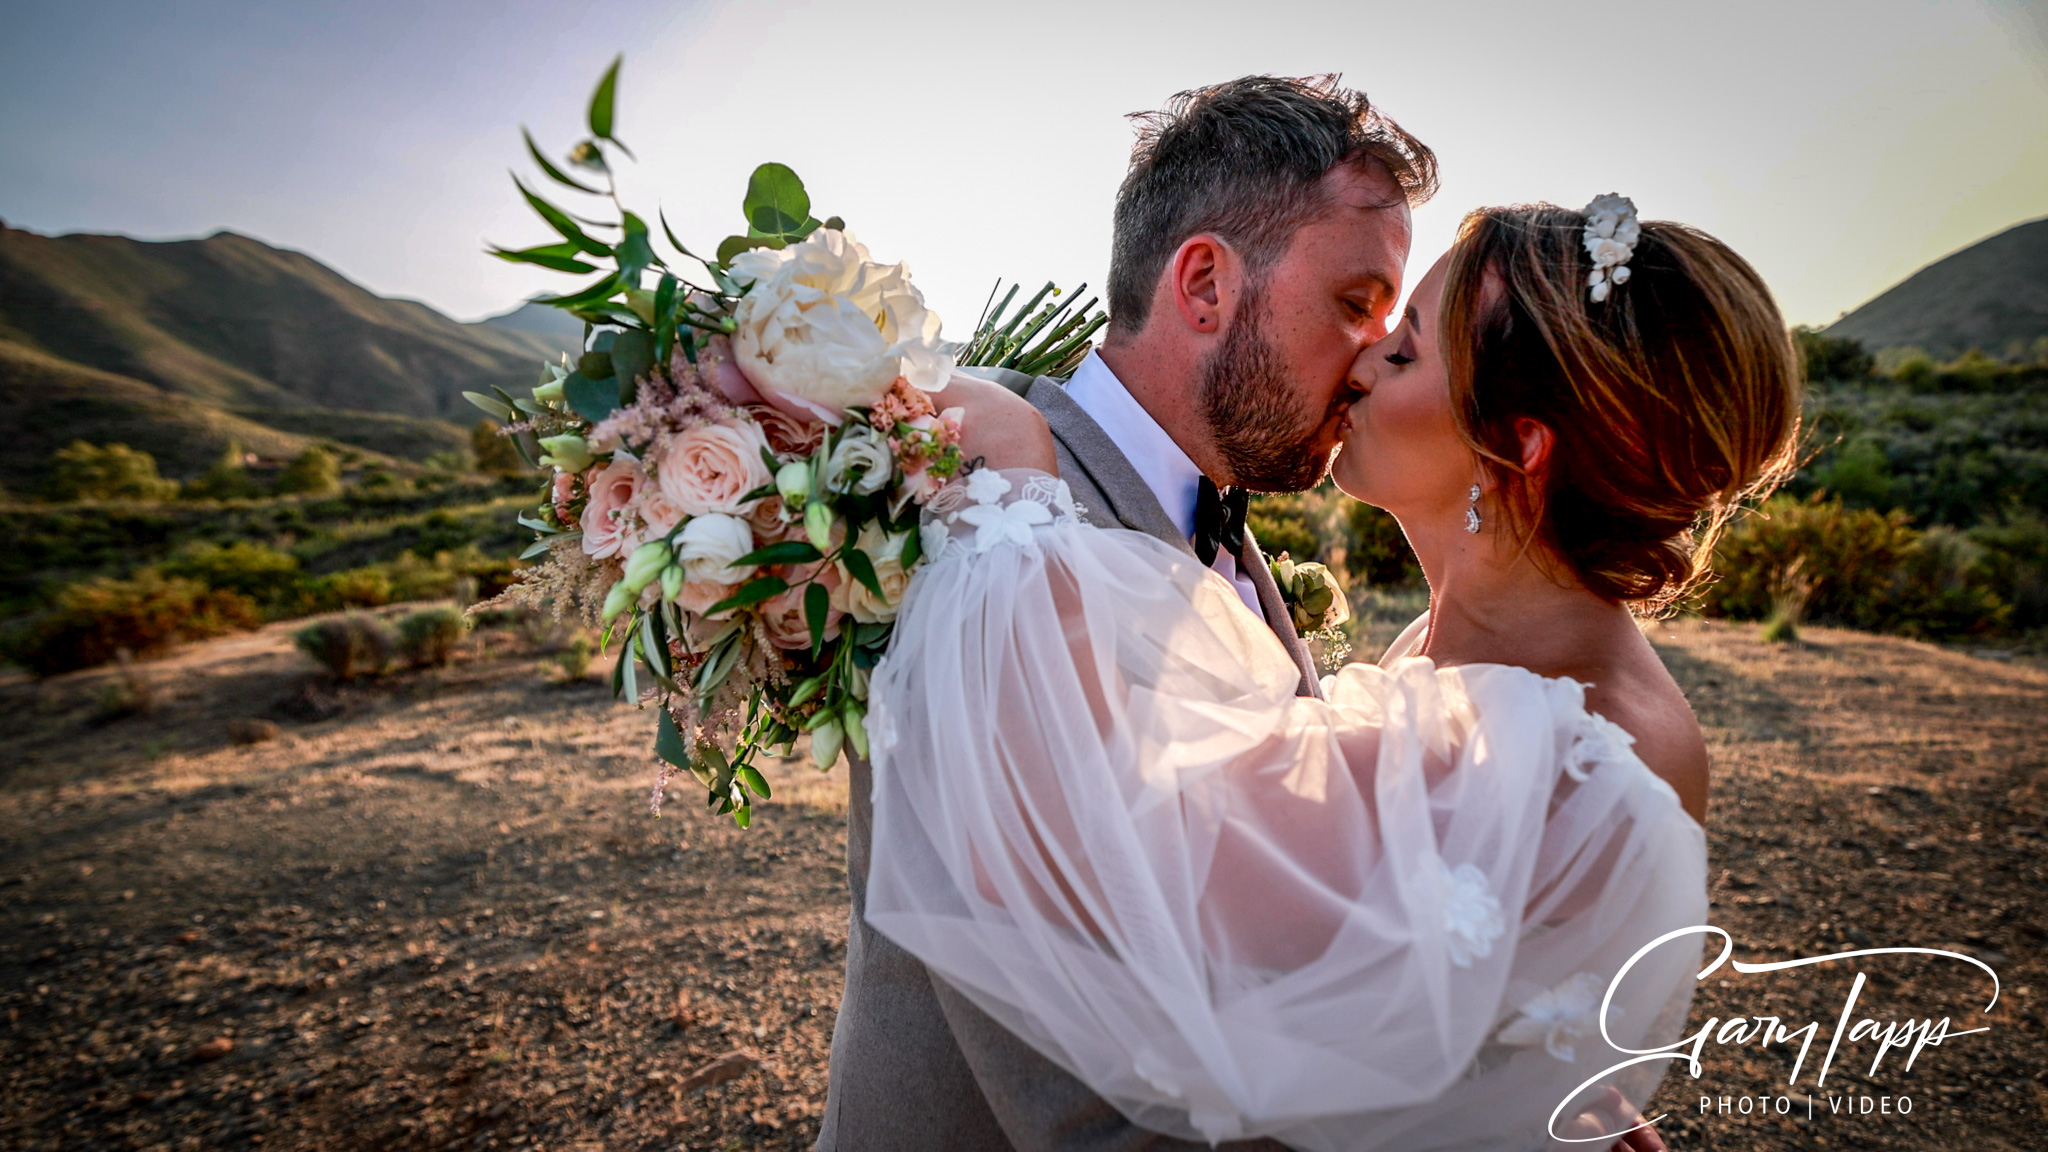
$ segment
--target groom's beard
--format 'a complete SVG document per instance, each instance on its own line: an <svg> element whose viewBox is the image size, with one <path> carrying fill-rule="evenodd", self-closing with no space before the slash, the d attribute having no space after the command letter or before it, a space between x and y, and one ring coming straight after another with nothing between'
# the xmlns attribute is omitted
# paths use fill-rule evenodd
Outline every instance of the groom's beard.
<svg viewBox="0 0 2048 1152"><path fill-rule="evenodd" d="M1328 413L1305 413L1297 409L1278 351L1264 337L1264 302L1254 290L1245 293L1236 320L1218 348L1203 362L1198 397L1218 449L1237 485L1260 492L1296 492L1315 487L1327 473L1332 452L1317 452L1317 441Z"/></svg>

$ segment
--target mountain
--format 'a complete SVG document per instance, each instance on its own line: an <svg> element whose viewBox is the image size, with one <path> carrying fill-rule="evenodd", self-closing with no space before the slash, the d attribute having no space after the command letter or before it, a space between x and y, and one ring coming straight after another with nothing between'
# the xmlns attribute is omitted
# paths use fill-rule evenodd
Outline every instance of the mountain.
<svg viewBox="0 0 2048 1152"><path fill-rule="evenodd" d="M511 312L465 325L472 328L487 327L497 333L510 336L551 362L565 352L573 358L583 349L584 323L558 309L529 301Z"/></svg>
<svg viewBox="0 0 2048 1152"><path fill-rule="evenodd" d="M150 242L108 235L47 236L0 225L0 438L20 447L0 450L0 484L34 483L28 452L43 456L72 439L125 442L153 452L167 476L202 472L231 437L268 456L296 450L318 439L354 445L380 455L415 458L467 444L467 429L479 416L460 393L533 385L541 361L555 359L566 345L525 308L490 321L464 325L418 302L379 297L309 257L226 231L199 240Z"/></svg>
<svg viewBox="0 0 2048 1152"><path fill-rule="evenodd" d="M2017 225L1934 262L1827 328L1827 334L1855 338L1872 350L1914 345L1938 358L1949 358L1973 348L1994 356L2026 354L2038 339L2048 337L2048 217Z"/></svg>

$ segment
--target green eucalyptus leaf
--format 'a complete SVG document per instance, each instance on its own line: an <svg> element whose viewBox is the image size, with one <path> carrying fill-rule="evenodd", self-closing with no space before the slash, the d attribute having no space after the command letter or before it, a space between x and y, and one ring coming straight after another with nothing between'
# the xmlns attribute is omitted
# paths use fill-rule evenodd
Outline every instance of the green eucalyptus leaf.
<svg viewBox="0 0 2048 1152"><path fill-rule="evenodd" d="M563 295L537 298L535 302L571 311L602 303L618 292L619 283L615 275L606 275L578 292Z"/></svg>
<svg viewBox="0 0 2048 1152"><path fill-rule="evenodd" d="M885 597L871 559L858 547L849 546L843 551L842 560L848 572L879 599Z"/></svg>
<svg viewBox="0 0 2048 1152"><path fill-rule="evenodd" d="M621 332L617 335L609 355L613 372L622 388L647 376L655 365L655 350L653 336L646 331L633 330Z"/></svg>
<svg viewBox="0 0 2048 1152"><path fill-rule="evenodd" d="M667 709L663 707L657 730L655 752L663 760L679 768L689 769L691 765L687 744L673 716Z"/></svg>
<svg viewBox="0 0 2048 1152"><path fill-rule="evenodd" d="M783 578L775 576L757 576L743 585L731 596L706 609L705 616L711 616L725 611L751 607L787 590L788 584Z"/></svg>
<svg viewBox="0 0 2048 1152"><path fill-rule="evenodd" d="M563 383L564 395L572 411L594 424L601 421L618 407L618 384L611 378L594 379L579 371L568 376Z"/></svg>
<svg viewBox="0 0 2048 1152"><path fill-rule="evenodd" d="M736 767L736 775L750 790L764 799L771 798L772 794L768 784L760 772L752 764L741 764Z"/></svg>
<svg viewBox="0 0 2048 1152"><path fill-rule="evenodd" d="M614 255L609 247L589 237L567 214L533 193L514 175L515 185L529 204L555 230L580 250L590 255L607 258Z"/></svg>
<svg viewBox="0 0 2048 1152"><path fill-rule="evenodd" d="M781 237L754 235L745 236L733 235L721 242L717 251L717 262L722 265L729 265L732 259L742 252L761 247L779 249L786 246L786 242Z"/></svg>
<svg viewBox="0 0 2048 1152"><path fill-rule="evenodd" d="M469 402L476 407L502 420L514 420L518 417L512 406L485 395L471 391L466 391L461 394Z"/></svg>
<svg viewBox="0 0 2048 1152"><path fill-rule="evenodd" d="M582 354L577 363L577 372L593 380L611 379L615 374L612 356L608 350L595 350ZM615 337L615 333L604 333L603 336Z"/></svg>
<svg viewBox="0 0 2048 1152"><path fill-rule="evenodd" d="M823 584L813 582L807 589L804 603L806 619L812 641L812 648L815 653L822 648L830 605L829 593Z"/></svg>
<svg viewBox="0 0 2048 1152"><path fill-rule="evenodd" d="M679 284L674 275L665 271L656 288L654 303L656 342L654 353L656 363L665 364L669 362L675 332L674 313L680 294L678 290Z"/></svg>
<svg viewBox="0 0 2048 1152"><path fill-rule="evenodd" d="M840 216L835 215L827 218L823 223L822 227L833 230L842 231L846 230L846 225L844 221Z"/></svg>
<svg viewBox="0 0 2048 1152"><path fill-rule="evenodd" d="M809 563L822 559L823 554L806 540L778 542L762 547L739 558L732 563L738 567Z"/></svg>
<svg viewBox="0 0 2048 1152"><path fill-rule="evenodd" d="M529 131L522 127L522 134L533 158L544 173L556 182L585 193L601 196L601 191L580 182L567 175L547 159L533 139Z"/></svg>
<svg viewBox="0 0 2048 1152"><path fill-rule="evenodd" d="M575 244L564 243L519 250L511 250L495 247L488 249L492 255L509 262L528 263L559 271L575 273L587 273L597 271L597 267L574 258L582 251Z"/></svg>
<svg viewBox="0 0 2048 1152"><path fill-rule="evenodd" d="M786 165L771 162L759 166L751 175L742 210L752 231L770 236L794 236L810 218L810 199L799 177Z"/></svg>
<svg viewBox="0 0 2048 1152"><path fill-rule="evenodd" d="M899 563L902 570L907 573L912 571L922 557L921 532L914 528L905 533L905 540L901 550Z"/></svg>
<svg viewBox="0 0 2048 1152"><path fill-rule="evenodd" d="M616 248L620 279L629 286L638 286L640 273L659 260L651 247L646 223L630 211L623 214L624 233Z"/></svg>
<svg viewBox="0 0 2048 1152"><path fill-rule="evenodd" d="M622 55L615 59L595 90L588 109L588 125L593 135L601 139L613 139L614 113L618 72L623 59Z"/></svg>

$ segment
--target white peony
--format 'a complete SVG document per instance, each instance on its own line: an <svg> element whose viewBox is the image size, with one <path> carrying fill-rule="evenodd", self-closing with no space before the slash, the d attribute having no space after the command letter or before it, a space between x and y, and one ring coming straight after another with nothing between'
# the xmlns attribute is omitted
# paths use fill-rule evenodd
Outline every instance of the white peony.
<svg viewBox="0 0 2048 1152"><path fill-rule="evenodd" d="M732 315L738 327L731 338L736 364L767 400L793 404L836 426L844 419L845 408L876 404L899 376L927 392L943 388L954 366L954 347L939 340L940 319L926 308L921 294L910 282L907 265L876 264L850 233L820 228L802 241L779 250L760 248L737 255L731 265L731 278L748 289Z"/></svg>
<svg viewBox="0 0 2048 1152"><path fill-rule="evenodd" d="M756 549L752 528L746 520L732 515L713 513L694 517L685 524L677 540L676 557L683 565L690 583L738 584L754 574L751 566L735 566L733 562Z"/></svg>

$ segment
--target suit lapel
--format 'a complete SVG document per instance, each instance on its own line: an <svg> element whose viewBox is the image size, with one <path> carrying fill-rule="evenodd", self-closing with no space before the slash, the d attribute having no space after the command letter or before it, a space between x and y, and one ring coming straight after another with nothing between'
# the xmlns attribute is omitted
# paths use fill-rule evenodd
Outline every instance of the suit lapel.
<svg viewBox="0 0 2048 1152"><path fill-rule="evenodd" d="M1193 557L1193 545L1178 529L1153 492L1108 434L1069 396L1058 380L1040 376L1023 392L1027 400L1043 415L1058 444L1063 469L1074 488L1092 490L1106 507L1101 510L1113 517L1116 524L1157 538ZM1321 693L1312 655L1300 637L1256 542L1248 532L1237 562L1256 588L1262 616L1302 673L1298 694L1319 698Z"/></svg>
<svg viewBox="0 0 2048 1152"><path fill-rule="evenodd" d="M1299 695L1321 699L1320 681L1312 654L1294 626L1292 616L1273 578L1262 551L1248 530L1241 550L1236 558L1240 568L1250 579L1254 585L1265 621L1278 637L1301 673L1302 678L1297 690Z"/></svg>
<svg viewBox="0 0 2048 1152"><path fill-rule="evenodd" d="M1056 440L1087 477L1088 483L1100 494L1118 523L1166 542L1193 556L1193 545L1180 532L1151 489L1113 441L1052 377L1041 377L1034 381L1025 397L1043 415Z"/></svg>

